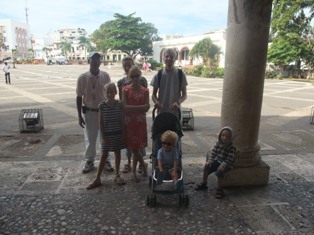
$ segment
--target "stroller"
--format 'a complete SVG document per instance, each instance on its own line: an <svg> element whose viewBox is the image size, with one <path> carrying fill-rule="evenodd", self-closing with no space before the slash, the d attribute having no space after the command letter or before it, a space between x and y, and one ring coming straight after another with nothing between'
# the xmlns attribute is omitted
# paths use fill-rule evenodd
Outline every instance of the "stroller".
<svg viewBox="0 0 314 235"><path fill-rule="evenodd" d="M189 196L184 194L183 180L182 157L181 142L181 138L183 134L180 121L174 114L166 112L158 114L156 118L155 117L156 108L153 111L152 140L152 153L150 157L152 165L152 173L149 177L150 194L147 195L147 206L156 206L157 202L157 198L156 193L170 194L174 193L178 194L179 203L180 207L182 205L188 206L189 202ZM157 152L161 146L161 142L160 138L163 132L169 130L176 132L178 136L177 148L179 153L178 160L178 181L181 179L182 187L179 191L174 190L173 181L170 175L164 178L161 185L157 185L157 179L159 171L158 169Z"/></svg>

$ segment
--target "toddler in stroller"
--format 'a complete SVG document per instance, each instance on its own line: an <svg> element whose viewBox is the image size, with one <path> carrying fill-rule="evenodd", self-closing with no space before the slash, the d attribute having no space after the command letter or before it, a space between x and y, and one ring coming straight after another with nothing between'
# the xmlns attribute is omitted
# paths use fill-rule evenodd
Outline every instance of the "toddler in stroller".
<svg viewBox="0 0 314 235"><path fill-rule="evenodd" d="M181 125L179 119L174 114L165 112L160 114L154 120L154 114L153 117L152 138L153 142L151 159L152 165L152 174L149 178L149 184L151 188L151 193L147 197L147 205L155 206L157 201L156 197L156 193L175 193L179 194L179 204L182 205L188 206L189 202L188 195L184 195L183 178L182 162L181 139L183 135Z"/></svg>

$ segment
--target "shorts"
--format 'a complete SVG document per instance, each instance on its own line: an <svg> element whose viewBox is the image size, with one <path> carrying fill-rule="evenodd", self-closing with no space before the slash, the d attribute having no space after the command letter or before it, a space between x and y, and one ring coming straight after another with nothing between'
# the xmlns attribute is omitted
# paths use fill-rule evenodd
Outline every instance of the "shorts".
<svg viewBox="0 0 314 235"><path fill-rule="evenodd" d="M221 164L219 161L215 160L214 159L214 163L213 161L210 166L205 166L204 169L204 173L207 173L208 175L215 172L215 175L218 177L223 177L223 176L226 172L230 171L231 168L227 166L225 168L224 172L222 172L219 170L218 169Z"/></svg>

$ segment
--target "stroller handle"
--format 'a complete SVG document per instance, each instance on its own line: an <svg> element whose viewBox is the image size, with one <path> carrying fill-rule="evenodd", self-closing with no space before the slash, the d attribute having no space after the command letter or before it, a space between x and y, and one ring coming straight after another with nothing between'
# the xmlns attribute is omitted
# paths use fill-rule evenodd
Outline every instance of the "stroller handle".
<svg viewBox="0 0 314 235"><path fill-rule="evenodd" d="M156 111L159 110L155 107L154 106L152 113L152 119L154 122L156 115ZM181 120L181 109L178 109L179 116L178 119Z"/></svg>

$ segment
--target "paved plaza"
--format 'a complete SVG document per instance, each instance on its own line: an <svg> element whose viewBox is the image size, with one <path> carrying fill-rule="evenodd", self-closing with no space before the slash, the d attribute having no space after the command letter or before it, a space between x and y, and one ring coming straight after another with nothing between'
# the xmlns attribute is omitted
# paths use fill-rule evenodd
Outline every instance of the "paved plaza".
<svg viewBox="0 0 314 235"><path fill-rule="evenodd" d="M182 104L186 108L192 108L194 116L194 131L185 131L182 140L185 192L190 198L189 207L179 206L178 195L157 195L157 204L154 208L146 206L146 198L149 193L148 179L143 177L140 183L131 182L131 174L122 174L128 184L121 186L114 184L114 173L104 172L102 178L103 186L93 190L84 189L96 175L96 170L87 174L82 174L84 146L83 130L78 125L75 97L76 80L79 74L88 70L88 65L17 65L15 69L11 69L11 85L5 84L4 75L1 79L0 88L0 234L166 234L249 234L268 235L272 234L293 235L314 234L314 126L309 123L311 109L314 104L314 87L311 83L285 80L265 80L263 102L259 138L262 160L270 166L269 184L261 187L249 187L227 188L225 199L219 200L214 198L216 179L213 175L209 177L209 190L204 192L194 192L195 184L200 181L206 152L214 145L220 126L220 116L223 79L209 79L188 77L188 100ZM22 109L41 109L43 113L44 129L37 133L20 133L19 118ZM109 72L113 83L124 76L120 63L110 67L101 65L101 69ZM152 107L147 114L148 131L152 124ZM150 163L151 140L150 139L145 162ZM150 83L154 71L144 75ZM127 162L123 150L121 167Z"/></svg>

